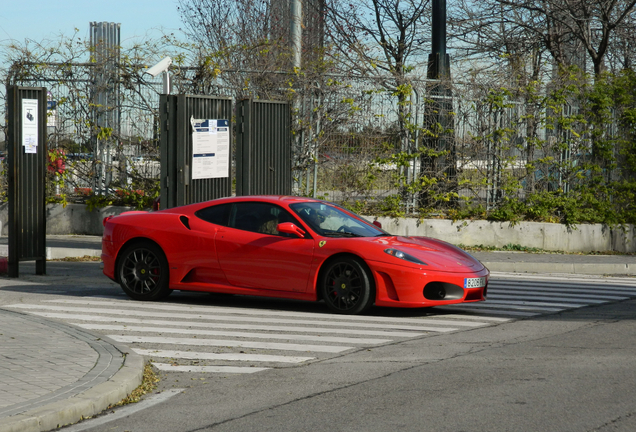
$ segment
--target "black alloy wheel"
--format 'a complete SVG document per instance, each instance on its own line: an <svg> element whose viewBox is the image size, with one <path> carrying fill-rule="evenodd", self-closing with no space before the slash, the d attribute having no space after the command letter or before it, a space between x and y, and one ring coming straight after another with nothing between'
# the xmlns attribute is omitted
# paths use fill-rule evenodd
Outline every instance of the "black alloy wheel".
<svg viewBox="0 0 636 432"><path fill-rule="evenodd" d="M354 257L343 257L329 263L322 274L320 285L322 296L327 305L333 312L343 314L359 314L371 307L375 300L375 287L372 275L363 261Z"/></svg>
<svg viewBox="0 0 636 432"><path fill-rule="evenodd" d="M128 296L136 300L159 300L165 298L173 291L169 289L169 271L167 259L161 248L152 243L146 242L142 243L136 243L127 247L120 253L120 257L118 263L118 274L121 287Z"/></svg>

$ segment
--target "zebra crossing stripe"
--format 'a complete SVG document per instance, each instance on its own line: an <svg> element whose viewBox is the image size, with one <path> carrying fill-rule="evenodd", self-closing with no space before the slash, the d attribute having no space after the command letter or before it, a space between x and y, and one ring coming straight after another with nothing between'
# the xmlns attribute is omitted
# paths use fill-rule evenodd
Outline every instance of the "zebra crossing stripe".
<svg viewBox="0 0 636 432"><path fill-rule="evenodd" d="M87 312L103 314L145 317L178 318L187 319L201 319L219 321L229 321L289 324L298 324L299 320L240 316L209 314L204 314L168 313L159 311L153 312L147 312L136 310L110 309L100 308L91 308L52 306L25 304L15 304L6 306L9 307L31 310L47 310L69 312ZM439 327L416 326L396 324L344 322L331 320L327 321L317 320L303 320L302 323L308 325L320 325L340 328L344 326L348 327L392 329L399 330L430 331L434 332L455 331L456 327L451 329ZM478 327L488 325L484 323L470 323L470 327ZM210 308L205 310L209 313L216 310ZM456 326L460 324L452 322ZM324 319L331 319L328 316Z"/></svg>
<svg viewBox="0 0 636 432"><path fill-rule="evenodd" d="M524 281L507 280L488 283L488 287L493 287L497 288L504 287L513 289L518 288L556 289L571 289L588 291L592 290L601 293L609 291L631 292L632 293L636 292L636 286L632 285L612 285L601 283L570 283L543 281Z"/></svg>
<svg viewBox="0 0 636 432"><path fill-rule="evenodd" d="M506 310L487 310L471 307L475 305L474 303L466 303L464 304L452 305L441 307L445 310L450 310L453 312L467 312L483 314L484 313L499 315L514 316L525 317L529 317L541 315L541 312L526 312Z"/></svg>
<svg viewBox="0 0 636 432"><path fill-rule="evenodd" d="M608 296L616 295L621 296L632 295L636 295L636 290L631 289L627 290L615 289L600 289L596 287L582 288L581 287L575 288L571 288L559 286L549 287L546 286L538 287L534 285L526 286L511 286L491 287L489 286L488 291L517 292L565 293L573 293L573 295L610 295Z"/></svg>
<svg viewBox="0 0 636 432"><path fill-rule="evenodd" d="M507 304L508 303L498 304L493 304L488 301L487 302L473 303L465 303L464 305L470 305L471 308L486 309L504 309L523 310L534 311L553 312L557 312L562 311L568 309L566 308L548 307L519 305ZM458 307L462 307L463 305L452 305ZM488 313L492 313L490 310Z"/></svg>
<svg viewBox="0 0 636 432"><path fill-rule="evenodd" d="M208 353L184 351L166 350L158 350L131 348L135 353L148 357L152 359L157 358L200 360L229 361L263 362L282 363L300 363L316 359L314 357L301 357L257 354L231 353Z"/></svg>
<svg viewBox="0 0 636 432"><path fill-rule="evenodd" d="M338 353L353 349L353 347L345 346L321 345L313 345L282 343L274 343L243 341L206 339L190 338L191 339L181 338L153 337L147 336L134 336L108 335L106 336L118 342L125 343L139 343L162 344L201 346L228 347L291 351L313 352Z"/></svg>
<svg viewBox="0 0 636 432"><path fill-rule="evenodd" d="M579 301L584 300L588 304L600 304L608 302L612 300L605 299L575 298L554 297L544 296L522 295L510 295L494 294L488 293L488 301L497 300L514 300L527 301L525 300L534 301L563 301L565 302L578 300Z"/></svg>
<svg viewBox="0 0 636 432"><path fill-rule="evenodd" d="M235 332L221 331L214 331L187 329L180 329L161 327L140 327L120 325L107 325L93 324L71 323L77 326L90 330L104 330L117 331L140 332L163 333L191 335L214 336L265 339L301 340L340 343L365 344L379 345L393 341L389 339L346 338L344 337L326 336L319 335L315 336L288 334L283 335L277 334Z"/></svg>
<svg viewBox="0 0 636 432"><path fill-rule="evenodd" d="M584 300L589 301L589 299L607 301L618 301L627 299L630 297L586 294L582 295L572 294L568 294L553 292L547 292L521 291L517 293L511 290L493 290L488 292L488 298L492 298L494 296L500 296L524 298L538 298L543 297L546 299L554 299L558 300L558 298Z"/></svg>
<svg viewBox="0 0 636 432"><path fill-rule="evenodd" d="M495 323L502 323L509 322L513 319L507 318L488 316L479 316L458 314L449 314L439 315L450 321L448 321L451 325L453 320L476 320L484 322ZM447 306L437 306L433 309L436 313L441 310ZM458 304L454 304L452 305L448 305L448 307L453 306Z"/></svg>
<svg viewBox="0 0 636 432"><path fill-rule="evenodd" d="M187 372L212 373L248 374L264 371L271 368L255 367L246 367L224 366L201 366L175 365L164 363L158 363L152 362L153 366L162 371L173 372Z"/></svg>
<svg viewBox="0 0 636 432"><path fill-rule="evenodd" d="M210 306L203 307L197 306L183 306L171 304L161 304L141 303L133 300L113 301L78 300L66 299L55 299L53 300L45 300L44 302L71 304L79 304L91 306L114 306L118 307L127 306L132 306L136 309L164 310L182 312L210 312ZM428 324L476 327L488 325L486 323L482 323L471 321L467 321L463 323L446 321L434 318L395 318L379 316L349 315L338 315L336 325L355 326L347 322L352 321L368 321L378 323L389 323L393 322L411 324ZM250 315L284 317L292 317L317 319L321 318L333 322L334 314L301 312L295 312L239 308L214 307L215 314L240 315ZM366 326L369 324L365 323L360 326ZM388 326L382 324L383 329ZM323 321L315 321L320 324Z"/></svg>
<svg viewBox="0 0 636 432"><path fill-rule="evenodd" d="M31 314L48 318L53 318L73 321L108 322L168 326L178 327L179 326L187 327L210 328L221 329L223 328L247 330L312 333L334 332L334 328L291 326L269 326L246 324L189 321L171 321L124 317L116 316L105 316L58 313L54 313L31 311ZM353 329L340 328L336 331L340 334L391 337L404 337L409 338L422 336L426 333L421 333L406 331L389 331ZM301 320L296 324L303 324ZM445 328L440 331L446 331Z"/></svg>
<svg viewBox="0 0 636 432"><path fill-rule="evenodd" d="M528 301L496 300L492 300L488 299L488 303L495 305L517 305L536 306L543 307L541 306L550 307L556 307L575 308L587 306L587 304L583 303L576 303L562 302L564 303L556 302L542 302Z"/></svg>
<svg viewBox="0 0 636 432"><path fill-rule="evenodd" d="M535 274L503 272L491 272L491 277L490 281L494 281L498 282L503 281L524 281L526 282L538 280L542 282L560 283L555 281L564 281L568 283L579 282L590 284L590 283L608 285L621 284L631 286L636 286L636 282L634 278L624 277L614 277L605 279L595 275L590 275L587 277L579 277L568 274L567 276L558 276L554 275L548 277L544 274Z"/></svg>

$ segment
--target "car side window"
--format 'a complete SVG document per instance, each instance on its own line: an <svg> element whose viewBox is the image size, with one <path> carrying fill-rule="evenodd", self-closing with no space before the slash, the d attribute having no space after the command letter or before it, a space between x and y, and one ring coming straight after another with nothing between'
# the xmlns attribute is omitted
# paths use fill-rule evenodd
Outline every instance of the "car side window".
<svg viewBox="0 0 636 432"><path fill-rule="evenodd" d="M231 212L229 226L238 229L265 234L283 236L288 234L280 233L276 228L279 223L288 222L298 223L292 215L282 208L272 204L260 202L243 202L239 203L235 203Z"/></svg>
<svg viewBox="0 0 636 432"><path fill-rule="evenodd" d="M195 214L196 216L205 221L215 224L224 226L228 226L229 221L229 217L232 204L222 204L209 207L199 210Z"/></svg>

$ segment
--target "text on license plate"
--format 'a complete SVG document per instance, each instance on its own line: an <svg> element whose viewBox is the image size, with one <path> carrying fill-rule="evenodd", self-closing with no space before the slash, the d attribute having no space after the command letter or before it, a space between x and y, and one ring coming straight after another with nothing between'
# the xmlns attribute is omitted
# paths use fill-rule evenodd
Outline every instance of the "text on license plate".
<svg viewBox="0 0 636 432"><path fill-rule="evenodd" d="M464 284L464 288L473 288L484 287L486 283L486 278L484 277L480 277L478 278L465 278Z"/></svg>

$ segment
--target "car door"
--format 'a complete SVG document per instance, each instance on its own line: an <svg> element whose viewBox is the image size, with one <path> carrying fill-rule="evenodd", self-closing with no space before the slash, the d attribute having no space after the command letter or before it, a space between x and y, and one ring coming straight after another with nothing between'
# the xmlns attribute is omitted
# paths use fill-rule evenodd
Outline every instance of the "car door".
<svg viewBox="0 0 636 432"><path fill-rule="evenodd" d="M273 204L262 202L242 202L233 204L228 227L219 229L215 239L215 245L220 266L229 282L233 285L243 287L282 291L306 291L313 258L314 242L312 238L300 238L278 232L275 228L278 223L292 222L300 226L295 218L283 208Z"/></svg>

